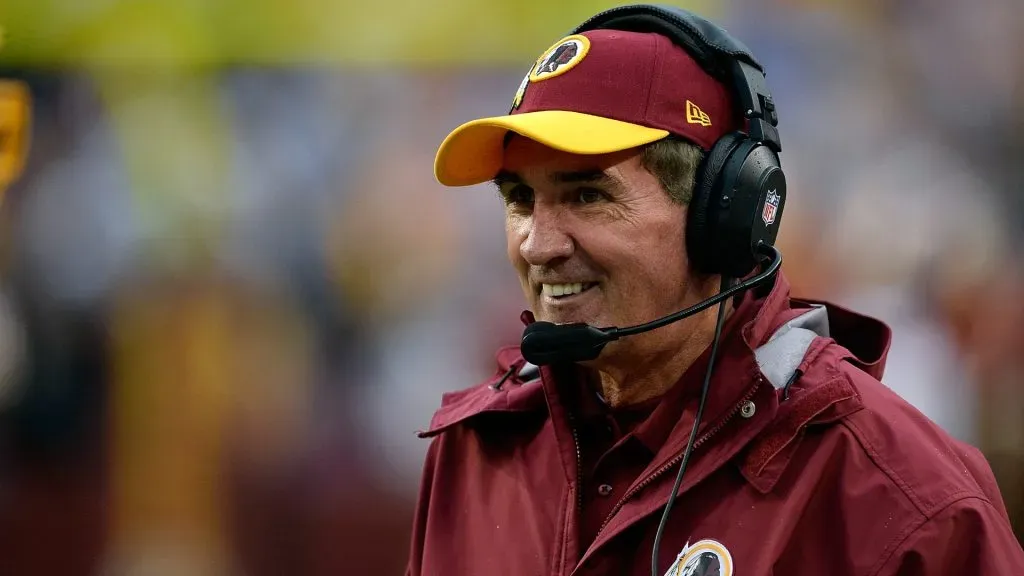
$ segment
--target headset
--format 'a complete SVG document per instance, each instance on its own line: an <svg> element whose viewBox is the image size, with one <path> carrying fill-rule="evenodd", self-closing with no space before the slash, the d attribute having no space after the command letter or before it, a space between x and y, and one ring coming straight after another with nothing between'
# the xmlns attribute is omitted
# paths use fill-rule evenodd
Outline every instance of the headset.
<svg viewBox="0 0 1024 576"><path fill-rule="evenodd" d="M591 17L571 31L570 35L598 29L659 33L683 49L711 76L730 88L738 112L745 120L746 128L723 135L704 156L697 171L693 197L687 211L686 250L695 271L723 277L720 293L687 309L641 325L624 328L600 328L581 323L558 325L547 322L534 322L525 329L520 347L525 359L536 365L594 360L607 343L621 337L646 332L696 314L741 292L772 280L782 263L782 254L774 247L786 201L786 180L779 158L781 147L775 103L767 87L764 69L745 45L716 24L686 10L673 6L638 4L612 8ZM659 576L658 557L660 542L688 462L702 416L724 320L725 306L720 308L699 404L689 441L656 534L651 557L652 576ZM766 258L769 264L757 274L732 286L732 280L746 277Z"/></svg>
<svg viewBox="0 0 1024 576"><path fill-rule="evenodd" d="M751 54L748 48L717 25L681 8L656 5L632 5L610 9L590 18L573 30L572 35L599 28L638 32L654 32L667 37L685 50L711 76L731 88L740 112L749 125L746 132L732 132L719 139L705 156L698 171L693 199L688 211L687 234L687 252L696 269L709 274L721 274L734 278L743 278L755 267L758 255L755 250L759 242L774 246L785 201L786 183L778 155L781 151L776 107L767 86L763 67ZM769 217L763 218L767 200L771 206Z"/></svg>
<svg viewBox="0 0 1024 576"><path fill-rule="evenodd" d="M662 34L687 51L709 75L730 87L738 113L746 120L746 128L723 135L703 157L697 171L694 193L687 212L686 251L695 271L722 276L723 280L744 278L766 257L770 264L764 271L727 289L724 281L721 293L692 307L649 323L626 328L599 328L580 323L560 325L536 321L525 329L520 346L525 358L534 365L591 360L597 357L606 344L623 336L645 332L691 316L734 295L770 280L781 266L782 254L774 247L786 204L787 184L779 159L781 148L776 107L766 82L764 69L745 45L715 24L682 8L648 4L615 7L591 17L571 31L570 35L601 28Z"/></svg>

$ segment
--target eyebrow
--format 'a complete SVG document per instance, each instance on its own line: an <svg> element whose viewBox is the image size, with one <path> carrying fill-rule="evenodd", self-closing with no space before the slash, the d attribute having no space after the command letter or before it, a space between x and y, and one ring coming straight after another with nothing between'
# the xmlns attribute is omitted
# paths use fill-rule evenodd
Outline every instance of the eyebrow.
<svg viewBox="0 0 1024 576"><path fill-rule="evenodd" d="M554 183L568 184L579 183L588 183L612 185L618 184L618 180L610 176L602 170L598 169L589 169L585 170L560 172L553 173L549 179Z"/></svg>
<svg viewBox="0 0 1024 576"><path fill-rule="evenodd" d="M500 170L492 180L492 183L500 188L502 184L513 183L522 183L522 179L515 173L504 170Z"/></svg>
<svg viewBox="0 0 1024 576"><path fill-rule="evenodd" d="M620 186L621 182L616 178L608 174L603 170L594 168L574 171L563 171L552 173L549 179L552 183L559 184L577 184L581 183L602 184L608 186ZM523 183L523 180L518 174L501 169L491 182L500 187L503 184L514 183L519 184Z"/></svg>

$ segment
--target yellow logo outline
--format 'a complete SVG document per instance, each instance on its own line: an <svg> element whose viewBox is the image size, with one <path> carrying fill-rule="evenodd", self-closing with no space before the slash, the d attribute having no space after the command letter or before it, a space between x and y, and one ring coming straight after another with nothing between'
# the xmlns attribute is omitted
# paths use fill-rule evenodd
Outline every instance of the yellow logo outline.
<svg viewBox="0 0 1024 576"><path fill-rule="evenodd" d="M690 100L686 100L686 119L688 124L698 124L705 127L713 125L708 114Z"/></svg>
<svg viewBox="0 0 1024 576"><path fill-rule="evenodd" d="M719 562L719 570L717 576L733 576L733 560L727 548L719 542L711 539L703 539L691 545L687 544L679 554L664 576L688 576L689 572L687 569L690 562L696 560L704 553L709 553L715 555Z"/></svg>
<svg viewBox="0 0 1024 576"><path fill-rule="evenodd" d="M546 80L559 76L569 71L584 59L590 48L590 40L584 35L572 35L563 38L546 50L536 61L529 74L529 81L534 82ZM560 58L559 49L564 47L568 51L570 43L576 51L563 62L549 61L552 57ZM544 70L550 66L550 71Z"/></svg>

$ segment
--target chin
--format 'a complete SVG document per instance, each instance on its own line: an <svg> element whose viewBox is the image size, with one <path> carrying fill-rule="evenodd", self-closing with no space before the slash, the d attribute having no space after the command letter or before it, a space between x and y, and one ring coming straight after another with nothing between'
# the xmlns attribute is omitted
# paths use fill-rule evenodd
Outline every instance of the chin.
<svg viewBox="0 0 1024 576"><path fill-rule="evenodd" d="M559 324L584 323L599 327L616 326L625 326L622 324L617 324L615 319L611 319L602 309L591 309L582 307L573 309L558 308L541 305L536 308L534 314L536 319Z"/></svg>
<svg viewBox="0 0 1024 576"><path fill-rule="evenodd" d="M576 324L581 323L600 328L618 325L604 321L597 317L581 315L579 316L570 316L558 314L543 314L535 315L536 320L549 322L553 324L560 325Z"/></svg>

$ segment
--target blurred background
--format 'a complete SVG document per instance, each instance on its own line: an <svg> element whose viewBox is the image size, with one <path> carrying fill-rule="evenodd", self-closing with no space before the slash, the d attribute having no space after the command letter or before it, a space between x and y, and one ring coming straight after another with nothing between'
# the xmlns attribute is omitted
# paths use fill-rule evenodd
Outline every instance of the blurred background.
<svg viewBox="0 0 1024 576"><path fill-rule="evenodd" d="M31 154L22 179L5 193L0 220L0 575L159 575L400 574L404 567L416 487L427 442L416 438L447 390L463 388L492 373L495 347L517 341L524 302L505 258L501 203L490 189L444 189L432 177L433 152L448 131L469 118L506 113L522 75L540 52L586 17L615 3L595 0L386 0L378 4L348 0L2 0L0 77L28 82L35 103ZM679 3L718 20L747 43L766 65L780 113L790 196L781 242L795 294L827 299L884 319L895 331L885 382L956 436L983 448L998 478L1019 535L1024 535L1024 263L1017 251L1024 239L1024 58L1024 3L1016 0L707 0Z"/></svg>

